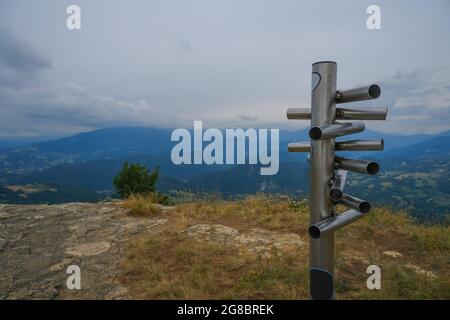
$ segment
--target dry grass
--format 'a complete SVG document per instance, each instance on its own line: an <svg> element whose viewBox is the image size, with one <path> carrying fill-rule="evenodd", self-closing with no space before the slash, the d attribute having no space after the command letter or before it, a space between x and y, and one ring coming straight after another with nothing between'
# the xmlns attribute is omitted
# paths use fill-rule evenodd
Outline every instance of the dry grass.
<svg viewBox="0 0 450 320"><path fill-rule="evenodd" d="M304 286L297 286L298 283L307 283L307 270L294 255L287 255L283 257L261 258L255 256L239 254L230 247L223 247L195 241L174 232L168 235L148 236L135 243L130 250L127 258L122 265L124 272L122 280L128 286L134 297L146 299L237 299L241 298L254 299L303 299L308 296Z"/></svg>
<svg viewBox="0 0 450 320"><path fill-rule="evenodd" d="M189 226L196 222L207 223L221 223L238 229L252 227L258 227L273 231L292 232L301 234L305 234L305 230L301 227L307 223L309 212L308 206L306 202L293 205L291 201L284 197L259 195L254 195L238 201L229 201L217 199L209 201L205 200L186 203L177 205L171 213L175 221L180 228Z"/></svg>
<svg viewBox="0 0 450 320"><path fill-rule="evenodd" d="M147 216L154 216L161 213L161 209L157 204L155 197L151 194L146 196L138 195L132 195L127 199L126 199L124 203L124 207L130 209L130 215Z"/></svg>
<svg viewBox="0 0 450 320"><path fill-rule="evenodd" d="M123 273L121 279L135 298L156 299L308 299L308 249L306 245L300 252L288 252L280 257L263 258L241 252L234 247L197 241L182 231L195 224L221 224L238 229L242 234L255 227L283 233L296 233L307 243L308 205L304 202L297 203L283 197L271 197L259 195L236 201L213 200L197 201L178 205L163 214L169 221L161 232L145 236L131 244L127 256L122 263ZM450 227L426 226L416 224L404 213L392 213L388 208L375 209L366 217L338 231L335 238L336 284L336 296L340 299L450 299ZM380 265L382 272L382 290L368 290L366 286L366 268L372 264ZM150 200L136 197L127 201L126 206L134 212L149 215L158 216L148 204ZM398 251L402 255L395 258L383 253L387 251ZM416 272L422 270L433 273L435 278Z"/></svg>

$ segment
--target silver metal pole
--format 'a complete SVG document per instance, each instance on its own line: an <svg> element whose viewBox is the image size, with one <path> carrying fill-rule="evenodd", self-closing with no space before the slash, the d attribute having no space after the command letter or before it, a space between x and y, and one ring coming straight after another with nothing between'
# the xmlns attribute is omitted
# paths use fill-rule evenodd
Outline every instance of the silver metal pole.
<svg viewBox="0 0 450 320"><path fill-rule="evenodd" d="M334 155L335 143L333 138L326 140L311 140L311 158L310 163L311 167L310 180L310 224L313 225L333 215L333 203L329 195L329 181L333 178L335 153ZM337 66L335 62L327 61L313 63L312 68L313 78L311 100L311 127L331 126L335 117L336 105L336 80ZM317 239L310 238L310 291L312 299L332 299L334 295L334 233L330 232Z"/></svg>
<svg viewBox="0 0 450 320"><path fill-rule="evenodd" d="M347 225L365 215L371 209L368 202L344 193L344 189L347 178L347 171L369 174L376 174L379 170L379 165L375 161L356 159L349 159L335 156L335 151L366 151L383 150L385 142L381 139L375 140L363 140L335 141L336 137L364 131L364 123L338 123L334 120L342 119L381 120L386 119L387 108L367 110L336 108L336 103L342 103L360 101L379 98L381 91L377 84L343 91L336 91L336 78L337 66L335 62L327 61L323 61L312 64L312 80L311 109L303 108L292 108L287 110L288 119L311 119L310 141L289 143L288 148L289 152L310 152L307 158L310 165L310 292L312 299L334 299L334 231ZM340 214L335 214L334 207L338 202L352 209Z"/></svg>

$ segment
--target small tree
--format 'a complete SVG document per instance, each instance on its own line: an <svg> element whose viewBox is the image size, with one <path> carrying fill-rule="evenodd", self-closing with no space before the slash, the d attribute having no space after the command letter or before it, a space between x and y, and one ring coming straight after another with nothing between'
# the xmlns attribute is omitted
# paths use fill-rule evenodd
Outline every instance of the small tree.
<svg viewBox="0 0 450 320"><path fill-rule="evenodd" d="M157 167L150 173L148 169L144 166L137 164L133 164L129 165L128 162L125 162L120 172L114 177L113 183L115 187L118 194L123 197L128 197L132 194L140 194L142 195L150 193L155 193L156 188L155 186L159 176L159 167Z"/></svg>

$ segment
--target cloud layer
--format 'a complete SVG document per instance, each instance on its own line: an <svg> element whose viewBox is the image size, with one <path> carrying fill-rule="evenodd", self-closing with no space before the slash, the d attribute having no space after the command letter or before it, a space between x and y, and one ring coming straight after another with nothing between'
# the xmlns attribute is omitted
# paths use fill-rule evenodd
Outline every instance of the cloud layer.
<svg viewBox="0 0 450 320"><path fill-rule="evenodd" d="M441 83L448 81L450 69L445 68L441 70L418 70L407 72L401 70L396 72L391 78L381 82L383 93L380 99L385 105L389 107L388 121L384 123L379 123L379 127L391 132L402 133L435 133L445 131L450 129L450 87Z"/></svg>
<svg viewBox="0 0 450 320"><path fill-rule="evenodd" d="M0 85L9 86L20 86L30 81L30 78L34 77L35 74L51 67L50 61L47 57L37 54L29 45L13 36L10 31L5 28L0 27Z"/></svg>
<svg viewBox="0 0 450 320"><path fill-rule="evenodd" d="M241 1L148 1L134 0L132 5L117 0L77 1L82 9L82 31L69 31L65 28L66 8L71 1L36 1L2 1L0 38L0 137L48 135L65 135L101 127L144 125L162 127L191 127L194 120L203 120L205 126L224 127L260 127L303 128L309 125L304 121L287 121L285 114L287 107L309 107L311 63L320 60L337 60L339 90L376 81L382 86L382 95L378 101L358 103L356 107L389 106L388 121L367 122L367 128L388 132L409 133L438 132L450 129L450 43L443 41L450 30L450 23L446 15L450 6L447 1L437 1L432 4L404 1L380 3L382 14L382 30L369 32L365 25L367 2L320 0L308 3L292 0L261 2L257 0ZM421 41L405 41L412 36Z"/></svg>

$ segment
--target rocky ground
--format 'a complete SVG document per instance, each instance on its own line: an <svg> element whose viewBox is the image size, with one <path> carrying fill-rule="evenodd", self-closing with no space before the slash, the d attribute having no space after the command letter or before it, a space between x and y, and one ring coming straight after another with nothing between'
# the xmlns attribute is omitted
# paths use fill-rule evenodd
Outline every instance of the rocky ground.
<svg viewBox="0 0 450 320"><path fill-rule="evenodd" d="M0 205L0 299L114 299L133 298L132 293L119 281L120 267L130 241L152 233L163 232L167 225L163 213L171 208L161 207L163 214L157 218L133 216L118 203L70 203L58 205ZM242 233L233 228L218 224L195 224L183 231L188 236L198 240L235 246L254 254L266 256L281 254L283 250L294 247L299 248L306 244L298 235L291 233L281 234L275 232L254 228L247 233ZM81 273L81 290L67 289L68 269L71 265L79 266Z"/></svg>
<svg viewBox="0 0 450 320"><path fill-rule="evenodd" d="M165 223L166 219L156 219L128 216L126 210L117 204L109 203L94 204L82 203L72 203L57 205L0 205L0 299L66 299L75 298L98 299L113 299L127 297L127 289L117 281L118 265L129 240L142 234L152 232ZM81 290L69 290L65 284L70 274L65 273L70 265L78 265L81 270Z"/></svg>

